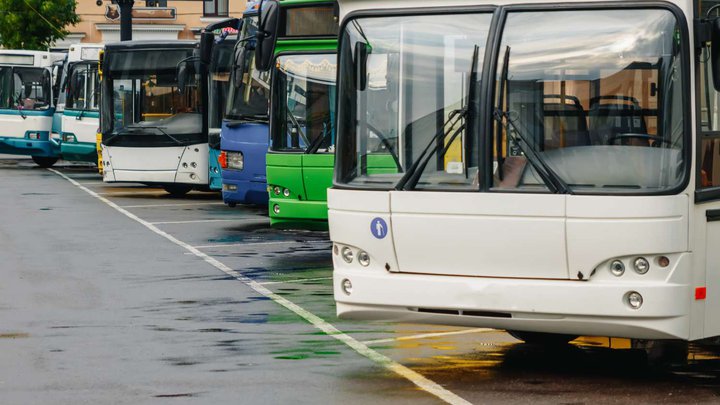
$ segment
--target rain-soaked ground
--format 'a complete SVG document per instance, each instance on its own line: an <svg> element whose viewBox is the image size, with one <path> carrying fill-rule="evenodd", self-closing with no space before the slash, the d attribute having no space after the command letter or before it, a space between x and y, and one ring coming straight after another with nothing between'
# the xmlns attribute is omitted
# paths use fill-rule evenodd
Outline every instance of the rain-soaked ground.
<svg viewBox="0 0 720 405"><path fill-rule="evenodd" d="M224 207L217 194L194 192L183 198L171 198L161 190L140 186L103 184L93 167L59 164L56 173L36 167L27 159L0 157L0 364L0 404L195 403L341 403L346 404L467 402L474 403L720 403L720 357L709 349L692 346L687 364L663 366L648 362L642 352L623 349L622 339L583 338L568 346L550 350L520 343L502 331L421 325L354 322L336 319L332 295L330 243L326 232L270 230L264 207ZM329 326L341 330L348 339L326 335Z"/></svg>

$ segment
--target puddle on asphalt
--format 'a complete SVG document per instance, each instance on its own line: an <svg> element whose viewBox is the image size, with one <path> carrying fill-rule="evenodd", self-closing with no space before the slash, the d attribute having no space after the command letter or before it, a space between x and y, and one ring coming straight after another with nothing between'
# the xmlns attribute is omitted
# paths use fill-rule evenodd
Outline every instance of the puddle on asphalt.
<svg viewBox="0 0 720 405"><path fill-rule="evenodd" d="M30 333L18 332L9 332L5 333L0 333L0 339L11 339L26 338L30 337Z"/></svg>

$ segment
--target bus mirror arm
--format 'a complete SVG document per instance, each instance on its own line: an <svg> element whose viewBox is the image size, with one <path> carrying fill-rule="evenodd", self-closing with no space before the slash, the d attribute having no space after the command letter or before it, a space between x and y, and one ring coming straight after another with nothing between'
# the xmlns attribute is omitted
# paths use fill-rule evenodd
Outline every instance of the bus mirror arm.
<svg viewBox="0 0 720 405"><path fill-rule="evenodd" d="M716 91L720 91L720 18L717 18L712 21L711 30L711 60L712 74L713 84Z"/></svg>

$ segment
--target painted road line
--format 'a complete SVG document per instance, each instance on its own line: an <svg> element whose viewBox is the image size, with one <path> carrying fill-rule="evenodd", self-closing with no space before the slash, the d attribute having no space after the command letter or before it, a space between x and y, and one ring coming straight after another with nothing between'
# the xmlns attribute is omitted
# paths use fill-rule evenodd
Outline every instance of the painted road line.
<svg viewBox="0 0 720 405"><path fill-rule="evenodd" d="M258 284L265 286L270 285L282 284L295 283L300 283L314 281L332 280L332 277L321 277L317 278L294 279L282 281L278 281L260 282Z"/></svg>
<svg viewBox="0 0 720 405"><path fill-rule="evenodd" d="M175 221L153 222L148 222L149 224L153 225L157 225L180 224L192 224L201 223L224 222L238 222L238 219L214 219L212 220L199 220L179 221Z"/></svg>
<svg viewBox="0 0 720 405"><path fill-rule="evenodd" d="M485 328L474 328L474 329L446 332L442 332L421 334L408 336L403 336L395 338L380 339L376 340L364 341L362 343L368 346L380 344L384 344L399 341L416 340L420 339L437 337L457 335L476 333L494 332L498 331L493 329Z"/></svg>
<svg viewBox="0 0 720 405"><path fill-rule="evenodd" d="M98 199L127 217L141 224L154 233L183 248L217 269L233 277L262 295L270 299L301 317L318 329L335 339L343 343L361 355L397 374L405 378L423 390L450 404L461 404L466 405L471 403L409 368L370 348L366 345L339 330L331 324L282 296L275 293L257 282L188 244L182 241L126 210L104 197L81 185L69 177L54 169L47 169L60 176L93 197Z"/></svg>
<svg viewBox="0 0 720 405"><path fill-rule="evenodd" d="M109 192L97 193L98 195L103 196L121 196L141 194L156 195L169 195L163 190L129 190L127 191L121 191Z"/></svg>
<svg viewBox="0 0 720 405"><path fill-rule="evenodd" d="M136 205L132 205L120 206L125 209L134 208L148 208L171 207L191 206L206 205L226 205L221 202L198 202L196 203L189 203L167 204L158 204Z"/></svg>

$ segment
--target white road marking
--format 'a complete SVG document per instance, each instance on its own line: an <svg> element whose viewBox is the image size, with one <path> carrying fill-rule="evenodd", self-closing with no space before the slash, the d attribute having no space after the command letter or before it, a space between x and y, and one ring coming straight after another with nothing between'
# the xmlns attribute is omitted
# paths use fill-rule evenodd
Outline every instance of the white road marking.
<svg viewBox="0 0 720 405"><path fill-rule="evenodd" d="M361 355L393 372L397 373L425 391L434 395L447 403L469 405L469 402L443 387L409 368L370 348L366 345L339 330L331 324L280 295L273 292L257 282L188 244L163 231L151 223L142 219L102 196L83 186L64 174L54 169L47 169L62 177L91 196L101 201L127 217L141 224L154 233L183 248L217 269L233 277L258 293L270 299L301 317L311 324L331 337L343 343Z"/></svg>
<svg viewBox="0 0 720 405"><path fill-rule="evenodd" d="M311 281L333 280L332 279L332 277L320 277L316 278L294 279L289 280L281 281L259 282L258 284L265 286L270 285L282 284L291 283L301 283Z"/></svg>
<svg viewBox="0 0 720 405"><path fill-rule="evenodd" d="M224 222L239 222L238 219L217 219L213 220L200 220L178 221L174 221L154 222L148 224L155 225L179 224L190 224L201 223Z"/></svg>
<svg viewBox="0 0 720 405"><path fill-rule="evenodd" d="M98 195L103 196L108 195L106 196L121 195L119 196L125 195L132 194L130 195L145 194L153 195L162 194L167 194L162 190L143 190L129 189L126 191L121 191L109 192L97 193Z"/></svg>
<svg viewBox="0 0 720 405"><path fill-rule="evenodd" d="M379 344L389 343L398 341L415 340L427 338L466 334L475 333L492 332L496 330L485 328L475 328L473 329L456 331L431 333L422 334L407 336L403 336L395 338L381 339L366 341L361 342L368 346Z"/></svg>
<svg viewBox="0 0 720 405"><path fill-rule="evenodd" d="M209 205L226 205L221 202L197 202L195 203L181 203L171 204L173 203L167 204L156 204L136 205L132 205L120 206L125 209L132 208L145 208L168 207L188 206Z"/></svg>

